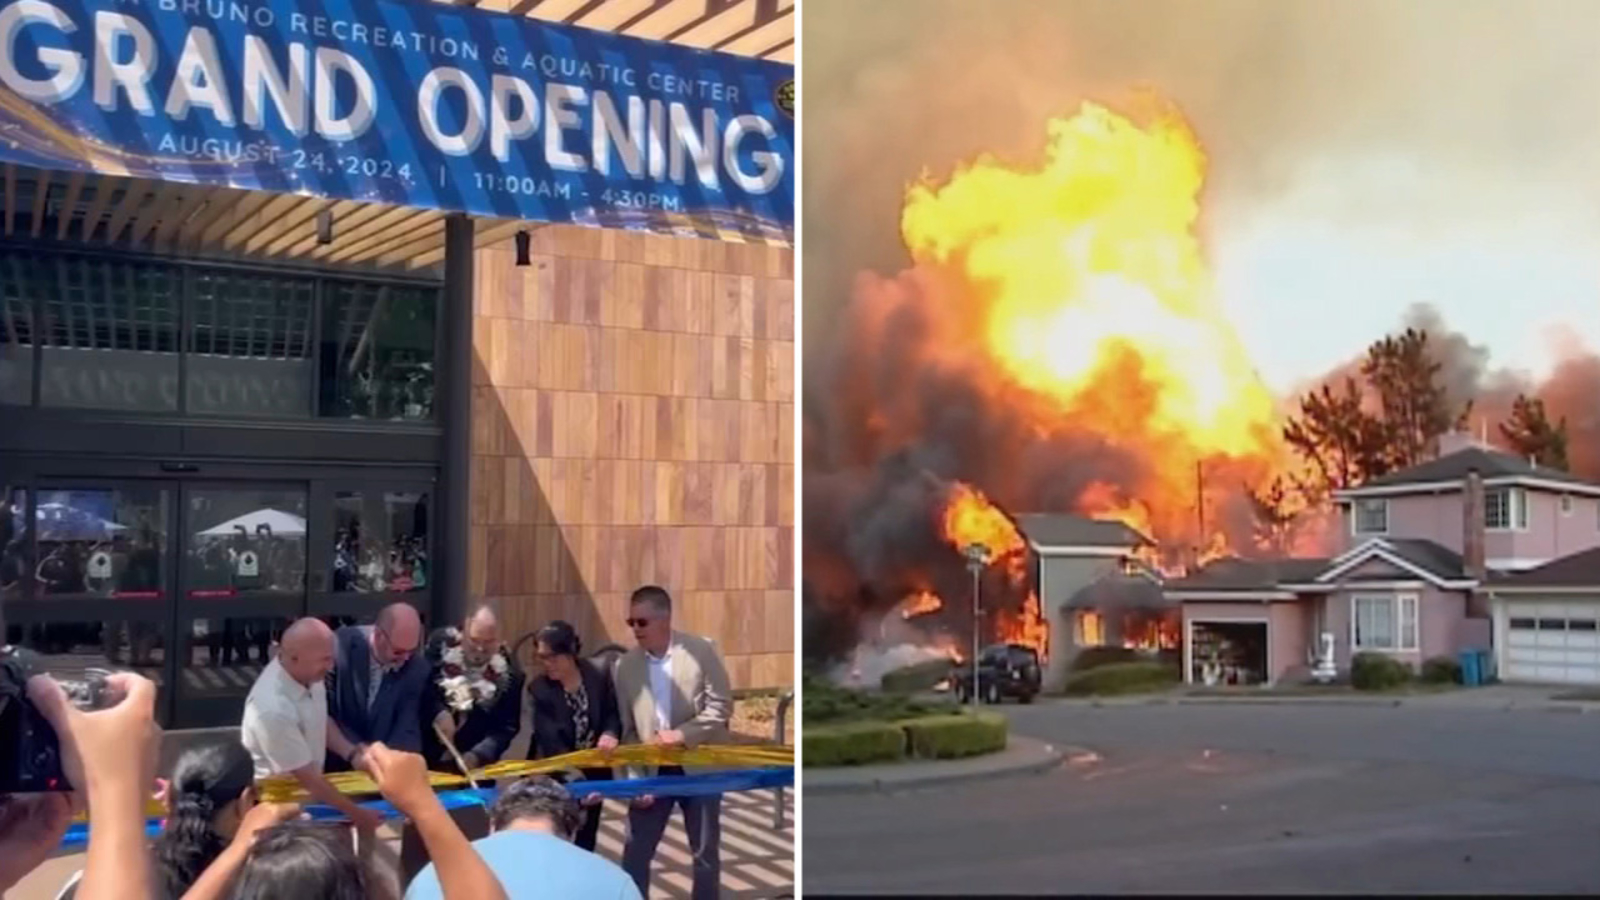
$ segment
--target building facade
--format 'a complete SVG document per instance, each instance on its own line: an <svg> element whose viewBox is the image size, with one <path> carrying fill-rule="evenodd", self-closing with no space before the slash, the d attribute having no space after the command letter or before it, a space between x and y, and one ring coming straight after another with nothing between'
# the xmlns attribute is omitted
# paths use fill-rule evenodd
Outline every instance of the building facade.
<svg viewBox="0 0 1600 900"><path fill-rule="evenodd" d="M650 582L674 592L680 626L717 641L737 688L777 688L793 682L793 254L785 241L700 227L700 238L366 200L32 165L0 155L0 608L8 641L36 648L65 676L96 667L133 667L161 684L160 719L170 729L231 723L283 625L302 614L359 622L395 600L413 603L432 624L452 619L477 599L496 603L511 642L554 618L572 621L590 649L627 641L626 593ZM792 3L751 0L672 0L648 4L483 4L483 8L774 61L792 60Z"/></svg>

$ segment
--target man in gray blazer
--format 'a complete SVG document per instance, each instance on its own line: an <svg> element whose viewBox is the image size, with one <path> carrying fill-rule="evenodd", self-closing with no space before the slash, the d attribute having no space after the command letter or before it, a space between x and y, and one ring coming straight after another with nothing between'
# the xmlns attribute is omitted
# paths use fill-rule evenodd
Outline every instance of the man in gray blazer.
<svg viewBox="0 0 1600 900"><path fill-rule="evenodd" d="M623 741L689 747L726 741L733 705L727 670L712 644L703 638L672 630L672 599L665 589L647 585L632 593L628 623L638 644L617 662L615 678L623 728ZM693 897L697 900L717 898L720 891L720 795L676 798L641 796L632 802L623 867L632 876L642 895L648 898L651 864L675 805L683 808L685 828L693 857ZM664 765L656 774L634 769L631 776L684 774L684 768Z"/></svg>

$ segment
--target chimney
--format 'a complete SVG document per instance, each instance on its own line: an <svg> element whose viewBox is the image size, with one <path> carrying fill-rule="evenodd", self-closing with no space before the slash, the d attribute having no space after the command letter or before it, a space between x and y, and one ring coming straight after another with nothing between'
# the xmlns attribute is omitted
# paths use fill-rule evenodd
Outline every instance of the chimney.
<svg viewBox="0 0 1600 900"><path fill-rule="evenodd" d="M1463 450L1475 447L1488 447L1488 440L1482 440L1469 432L1457 430L1444 433L1437 440L1437 457L1444 457Z"/></svg>
<svg viewBox="0 0 1600 900"><path fill-rule="evenodd" d="M1481 586L1486 578L1484 489L1480 473L1474 469L1468 471L1463 484L1463 537L1462 552L1464 573L1470 579L1476 580ZM1486 618L1488 614L1487 604L1480 588L1469 595L1466 612L1470 618Z"/></svg>

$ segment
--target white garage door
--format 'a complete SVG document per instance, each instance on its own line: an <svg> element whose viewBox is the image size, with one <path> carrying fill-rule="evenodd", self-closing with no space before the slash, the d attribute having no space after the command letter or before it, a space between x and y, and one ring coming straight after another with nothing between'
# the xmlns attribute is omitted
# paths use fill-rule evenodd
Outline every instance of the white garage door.
<svg viewBox="0 0 1600 900"><path fill-rule="evenodd" d="M1501 675L1507 680L1588 684L1600 684L1600 600L1570 603L1550 604L1507 603L1507 624L1506 671Z"/></svg>

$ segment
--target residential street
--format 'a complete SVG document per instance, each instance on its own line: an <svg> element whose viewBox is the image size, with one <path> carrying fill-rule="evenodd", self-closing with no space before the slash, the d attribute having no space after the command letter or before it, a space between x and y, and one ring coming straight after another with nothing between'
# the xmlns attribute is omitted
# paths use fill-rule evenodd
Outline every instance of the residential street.
<svg viewBox="0 0 1600 900"><path fill-rule="evenodd" d="M1052 773L904 792L806 798L806 893L854 892L1011 893L1450 892L1600 892L1600 715L1475 708L1469 705L1382 707L1323 705L1093 706L1044 703L1031 707L1004 706L1018 733L1094 750L1100 759L1068 763Z"/></svg>

